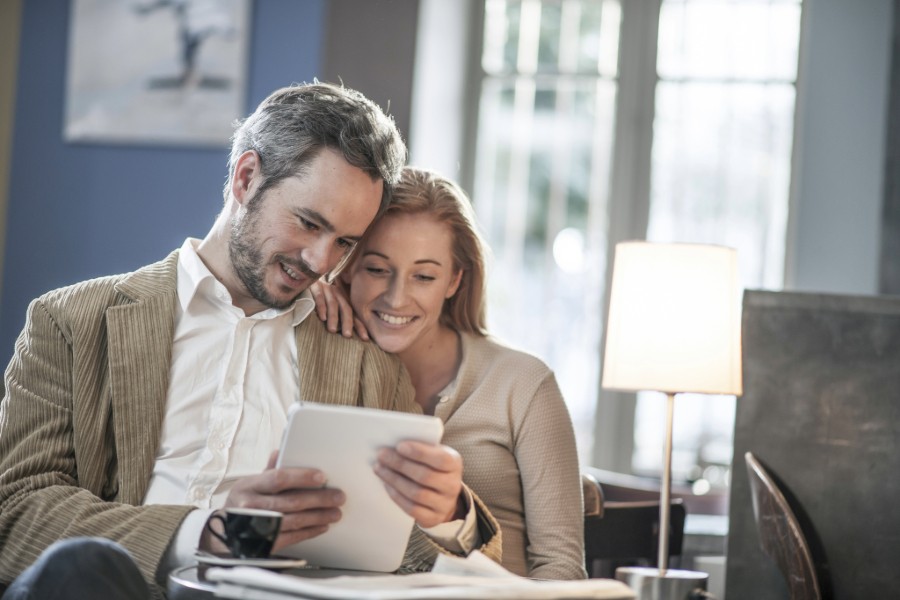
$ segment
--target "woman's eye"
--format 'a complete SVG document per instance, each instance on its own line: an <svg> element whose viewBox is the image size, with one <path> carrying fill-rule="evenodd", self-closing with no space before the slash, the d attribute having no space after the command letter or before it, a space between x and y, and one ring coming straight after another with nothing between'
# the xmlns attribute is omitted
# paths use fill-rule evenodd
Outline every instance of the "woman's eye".
<svg viewBox="0 0 900 600"><path fill-rule="evenodd" d="M416 278L420 281L425 282L429 282L433 281L437 278L436 277L427 275L417 275Z"/></svg>
<svg viewBox="0 0 900 600"><path fill-rule="evenodd" d="M376 275L381 275L387 272L386 271L386 270L382 268L376 267L366 267L366 271L371 274Z"/></svg>

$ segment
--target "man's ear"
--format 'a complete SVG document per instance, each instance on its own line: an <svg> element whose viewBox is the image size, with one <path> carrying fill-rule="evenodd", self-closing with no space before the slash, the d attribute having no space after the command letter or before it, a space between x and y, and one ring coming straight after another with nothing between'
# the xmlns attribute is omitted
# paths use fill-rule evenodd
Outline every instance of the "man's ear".
<svg viewBox="0 0 900 600"><path fill-rule="evenodd" d="M261 166L259 156L256 151L248 150L241 154L236 161L231 183L231 192L237 203L243 205L246 200L251 198L261 178Z"/></svg>

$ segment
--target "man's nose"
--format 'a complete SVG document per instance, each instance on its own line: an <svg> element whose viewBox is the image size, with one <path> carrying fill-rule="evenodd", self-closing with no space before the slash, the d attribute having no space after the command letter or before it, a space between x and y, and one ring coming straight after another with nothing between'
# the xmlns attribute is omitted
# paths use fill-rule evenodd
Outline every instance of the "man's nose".
<svg viewBox="0 0 900 600"><path fill-rule="evenodd" d="M339 262L343 254L340 248L329 240L327 241L323 240L308 247L302 254L303 259L310 268L318 274L322 275L332 270Z"/></svg>

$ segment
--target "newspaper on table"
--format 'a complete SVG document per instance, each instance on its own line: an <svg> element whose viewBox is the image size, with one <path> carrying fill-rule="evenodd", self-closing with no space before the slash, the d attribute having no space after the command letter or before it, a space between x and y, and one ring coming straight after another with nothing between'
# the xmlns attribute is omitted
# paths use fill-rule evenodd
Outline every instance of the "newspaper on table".
<svg viewBox="0 0 900 600"><path fill-rule="evenodd" d="M215 568L207 570L206 579L216 583L215 595L219 597L249 600L295 600L299 598L313 600L488 600L634 600L634 592L622 582L606 579L595 579L572 581L556 581L534 580L514 575L476 550L467 558L439 555L432 572L406 575L348 575L329 578L315 578L292 574L283 574L251 567Z"/></svg>

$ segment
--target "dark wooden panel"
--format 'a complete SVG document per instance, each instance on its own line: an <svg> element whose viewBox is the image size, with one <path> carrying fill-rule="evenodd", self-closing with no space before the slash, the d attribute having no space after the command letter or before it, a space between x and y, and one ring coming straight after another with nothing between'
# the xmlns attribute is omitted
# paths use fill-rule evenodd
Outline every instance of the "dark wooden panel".
<svg viewBox="0 0 900 600"><path fill-rule="evenodd" d="M408 140L410 121L419 0L328 0L327 5L326 31L324 42L320 79L335 83L340 82L361 92L393 116L404 140Z"/></svg>
<svg viewBox="0 0 900 600"><path fill-rule="evenodd" d="M825 598L862 599L886 597L900 590L900 507L900 299L747 291L743 300L744 396L737 401L726 589L727 600L788 598L787 591L774 564L761 552L752 511L744 455L749 449L773 472L809 538Z"/></svg>

